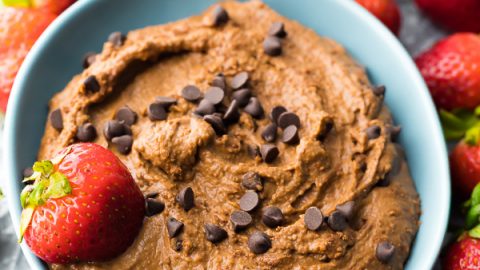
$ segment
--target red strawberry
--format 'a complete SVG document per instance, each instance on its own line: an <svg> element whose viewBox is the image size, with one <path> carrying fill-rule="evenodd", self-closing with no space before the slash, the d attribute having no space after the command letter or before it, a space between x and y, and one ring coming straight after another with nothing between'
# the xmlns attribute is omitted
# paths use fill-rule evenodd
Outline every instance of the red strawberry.
<svg viewBox="0 0 480 270"><path fill-rule="evenodd" d="M416 0L417 5L421 9L434 20L439 23L454 31L461 31L480 32L480 1L476 0Z"/></svg>
<svg viewBox="0 0 480 270"><path fill-rule="evenodd" d="M450 155L450 164L452 179L452 184L454 188L458 191L464 196L468 196L472 191L476 185L476 184L480 183L480 145L469 145L464 142L460 142L453 150Z"/></svg>
<svg viewBox="0 0 480 270"><path fill-rule="evenodd" d="M77 0L30 0L31 4L31 8L32 7L36 9L48 12L59 15L61 13L67 8L75 2Z"/></svg>
<svg viewBox="0 0 480 270"><path fill-rule="evenodd" d="M15 76L20 66L28 52L34 43L47 26L55 19L55 15L47 13L26 9L5 7L0 10L0 59L2 59L0 62L0 110L5 111L8 99Z"/></svg>
<svg viewBox="0 0 480 270"><path fill-rule="evenodd" d="M478 239L467 236L465 236L450 246L449 245L443 264L443 270L463 270L472 269L470 270L480 269L480 240Z"/></svg>
<svg viewBox="0 0 480 270"><path fill-rule="evenodd" d="M370 12L389 28L394 34L398 35L401 23L401 19L400 12L398 6L394 0L356 0L357 4L358 3Z"/></svg>
<svg viewBox="0 0 480 270"><path fill-rule="evenodd" d="M480 36L472 33L459 33L448 37L438 42L430 49L418 56L415 61L427 84L437 107L448 110L459 108L473 109L480 104Z"/></svg>
<svg viewBox="0 0 480 270"><path fill-rule="evenodd" d="M78 143L64 149L51 161L36 162L33 167L34 173L29 179L35 179L33 186L27 186L22 192L21 199L24 209L22 213L21 233L24 229L24 237L31 250L38 256L48 263L69 263L81 261L101 261L110 259L124 252L132 243L136 237L142 225L145 211L145 202L142 194L128 170L118 158L110 151L96 144L90 143Z"/></svg>

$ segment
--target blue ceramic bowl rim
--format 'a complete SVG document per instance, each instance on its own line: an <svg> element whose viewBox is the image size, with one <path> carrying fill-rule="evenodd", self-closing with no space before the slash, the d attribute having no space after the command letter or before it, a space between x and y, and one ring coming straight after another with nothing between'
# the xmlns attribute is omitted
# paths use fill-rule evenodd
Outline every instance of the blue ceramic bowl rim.
<svg viewBox="0 0 480 270"><path fill-rule="evenodd" d="M24 84L28 79L27 75L45 47L49 46L50 41L63 26L65 22L72 19L79 13L95 4L97 0L82 0L75 3L57 18L45 31L31 49L20 69L12 89L5 119L5 131L3 156L6 175L5 189L11 218L18 235L18 231L21 208L18 198L18 194L13 194L13 186L17 184L13 171L17 168L15 159L10 157L16 157L15 146L19 143L16 138L15 129L17 112L21 109L19 105L24 91ZM439 121L436 115L433 103L423 79L409 55L397 39L387 28L368 12L352 1L346 0L341 1L335 0L322 0L333 2L370 24L373 30L381 34L384 42L394 50L402 61L402 65L409 67L409 77L419 90L417 98L421 99L422 103L430 107L428 118L432 121L434 140L441 154L438 158L436 165L442 172L445 181L449 181L449 171L447 150L443 138ZM440 209L446 209L440 213L442 223L438 225L439 232L435 239L431 239L431 245L430 256L426 256L424 264L432 266L440 249L447 226L450 208L450 187L448 182L442 197L447 198L441 204ZM23 252L29 265L36 270L44 269L41 261L32 253L24 241L21 246Z"/></svg>

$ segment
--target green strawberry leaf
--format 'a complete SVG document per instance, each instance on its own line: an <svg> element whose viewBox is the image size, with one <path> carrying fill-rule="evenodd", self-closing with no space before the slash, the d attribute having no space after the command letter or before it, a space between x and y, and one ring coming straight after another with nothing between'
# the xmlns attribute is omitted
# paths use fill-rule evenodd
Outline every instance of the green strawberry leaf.
<svg viewBox="0 0 480 270"><path fill-rule="evenodd" d="M45 199L52 198L60 198L69 194L71 194L72 190L72 189L68 180L66 176L59 172L56 172L50 176L49 179L49 185L45 193L44 192L44 197Z"/></svg>
<svg viewBox="0 0 480 270"><path fill-rule="evenodd" d="M2 1L5 6L18 7L23 8L27 8L31 6L31 4L29 0L2 0Z"/></svg>
<svg viewBox="0 0 480 270"><path fill-rule="evenodd" d="M447 140L456 140L461 139L466 134L468 130L474 127L478 126L480 131L480 107L476 107L475 111L471 111L463 109L459 109L453 110L451 112L443 110L439 110L439 114L445 136ZM478 130L470 132L470 142L472 142L476 137L480 136Z"/></svg>
<svg viewBox="0 0 480 270"><path fill-rule="evenodd" d="M480 205L477 204L469 209L467 213L465 226L466 226L467 229L470 229L475 226L479 223L480 211Z"/></svg>
<svg viewBox="0 0 480 270"><path fill-rule="evenodd" d="M478 225L472 229L468 231L468 233L470 237L479 239L480 237L480 225Z"/></svg>
<svg viewBox="0 0 480 270"><path fill-rule="evenodd" d="M27 199L28 199L30 195L33 190L33 185L27 185L22 191L20 197L22 209L23 207L24 209L27 204Z"/></svg>
<svg viewBox="0 0 480 270"><path fill-rule="evenodd" d="M35 162L32 168L34 172L38 172L44 175L49 176L53 170L53 164L51 161L47 160L45 161L39 161Z"/></svg>
<svg viewBox="0 0 480 270"><path fill-rule="evenodd" d="M23 236L31 221L35 208L34 206L29 206L26 208L24 208L21 214L20 227L20 237L18 241L20 243L22 242L23 238Z"/></svg>
<svg viewBox="0 0 480 270"><path fill-rule="evenodd" d="M470 201L472 206L480 205L480 184L477 184L474 189L472 193Z"/></svg>

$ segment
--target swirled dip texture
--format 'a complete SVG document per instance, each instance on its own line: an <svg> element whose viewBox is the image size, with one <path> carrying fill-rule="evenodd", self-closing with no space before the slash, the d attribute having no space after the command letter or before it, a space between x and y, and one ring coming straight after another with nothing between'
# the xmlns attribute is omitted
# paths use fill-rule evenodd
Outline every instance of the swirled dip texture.
<svg viewBox="0 0 480 270"><path fill-rule="evenodd" d="M218 11L214 6L201 15L165 25L153 26L129 32L125 40L118 36L105 43L103 50L88 67L51 100L50 111L60 109L62 127L58 125L58 117L48 121L39 153L39 159L51 158L61 148L78 141L77 130L86 122L93 124L98 135L93 141L114 151L127 166L144 193L158 192L156 199L165 203L165 209L162 213L146 217L142 231L132 246L123 254L108 262L79 263L74 265L49 265L53 269L375 269L402 269L419 224L419 200L399 145L392 142L392 117L383 103L383 95L370 84L363 68L355 63L342 46L276 13L261 2L244 3L229 2L221 4L228 13L229 20L214 24L213 18ZM264 118L256 119L242 109L239 121L228 126L226 135L216 134L212 124L193 114L198 105L181 97L182 88L195 84L204 94L218 73L223 73L227 83L224 105L230 104L232 78L240 72L249 72L248 87L266 112ZM281 105L299 117L298 142L283 143L281 128L272 144L278 147L279 155L268 163L255 153L255 147L266 144L261 134L272 121L268 116L273 107ZM262 180L257 191L260 203L251 213L252 221L243 231L234 232L230 215L241 208L239 201L248 190L241 184L245 173L257 173ZM139 116L131 126L133 142L131 150L115 146L129 142L108 141L103 134L107 121L114 119L117 110L126 105ZM265 53L264 41L273 22L282 22L288 35L280 39L282 52L276 56ZM166 120L153 120L148 108L158 96L174 97L178 101L166 110ZM325 217L336 216L315 230L307 229L304 212L311 207L317 207ZM263 232L272 243L265 253L255 254L249 245L249 237L256 232ZM283 215L280 225L268 227L262 221L262 208L277 206ZM194 194L194 206L186 211L175 197L185 187L191 187ZM348 224L337 230L346 216L334 214L336 207L350 201L354 201L353 214L348 219ZM185 225L170 239L167 225L171 216ZM205 224L214 224L228 233L226 238L210 227L210 234L205 234ZM256 234L253 240L263 241L263 234ZM153 111L153 118L163 116L161 111ZM244 207L251 207L251 201L244 202ZM256 246L256 251L263 251L264 246ZM89 134L81 138L93 139ZM276 209L270 215L277 215Z"/></svg>

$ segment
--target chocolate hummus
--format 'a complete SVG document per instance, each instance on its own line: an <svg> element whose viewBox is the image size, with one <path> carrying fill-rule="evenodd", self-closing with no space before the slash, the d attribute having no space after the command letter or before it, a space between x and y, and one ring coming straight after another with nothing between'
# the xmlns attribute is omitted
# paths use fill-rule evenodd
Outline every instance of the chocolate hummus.
<svg viewBox="0 0 480 270"><path fill-rule="evenodd" d="M209 9L202 15L164 25L148 27L125 34L113 33L99 55L89 54L84 63L85 69L50 101L50 115L39 153L39 159L50 158L63 147L78 141L93 141L114 151L128 167L147 198L147 212L142 231L132 246L123 254L108 262L49 266L53 269L397 269L402 269L419 224L419 201L400 146L394 142L399 129L393 125L391 115L383 104L384 88L370 85L364 69L355 63L339 44L275 13L262 2L227 2Z"/></svg>

